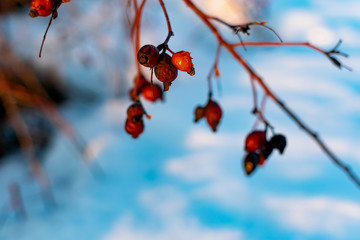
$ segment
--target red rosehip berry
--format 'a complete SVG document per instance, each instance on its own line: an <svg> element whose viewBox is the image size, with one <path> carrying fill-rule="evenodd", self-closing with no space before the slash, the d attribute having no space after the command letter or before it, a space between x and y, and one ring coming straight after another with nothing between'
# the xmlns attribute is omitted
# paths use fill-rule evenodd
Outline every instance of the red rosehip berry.
<svg viewBox="0 0 360 240"><path fill-rule="evenodd" d="M133 137L135 140L144 130L144 124L142 119L134 120L130 120L129 117L126 121L125 125L125 129L127 133Z"/></svg>
<svg viewBox="0 0 360 240"><path fill-rule="evenodd" d="M127 112L127 116L129 120L140 119L142 119L144 112L142 105L139 103L134 103L128 107Z"/></svg>
<svg viewBox="0 0 360 240"><path fill-rule="evenodd" d="M206 106L205 107L205 116L208 124L214 132L216 132L218 124L219 124L222 116L222 111L220 107L216 102L211 99L210 98Z"/></svg>
<svg viewBox="0 0 360 240"><path fill-rule="evenodd" d="M265 131L254 131L249 134L248 135L245 140L245 151L250 152L255 152L261 149L264 145L266 141L266 135Z"/></svg>
<svg viewBox="0 0 360 240"><path fill-rule="evenodd" d="M192 57L191 57L189 52L185 51L179 51L181 52L174 53L172 56L172 62L173 64L178 70L186 72L190 75L192 76L196 73L195 72L194 66L192 62Z"/></svg>
<svg viewBox="0 0 360 240"><path fill-rule="evenodd" d="M171 82L175 80L178 74L178 71L172 63L171 58L168 54L164 53L160 55L160 59L158 63L155 67L155 75L159 81L163 82L164 87L164 91L167 91L171 85Z"/></svg>
<svg viewBox="0 0 360 240"><path fill-rule="evenodd" d="M151 85L150 83L145 86L144 87L141 92L142 96L147 100L151 102L155 102L157 100L163 100L163 93L160 86L157 84L155 84Z"/></svg>
<svg viewBox="0 0 360 240"><path fill-rule="evenodd" d="M137 58L138 62L144 66L149 67L153 67L158 64L159 58L159 52L158 48L152 45L148 44L149 45L144 45L144 46L140 48L137 54Z"/></svg>
<svg viewBox="0 0 360 240"><path fill-rule="evenodd" d="M34 18L35 17L40 16L44 17L48 16L53 13L54 7L54 0L32 0L31 2L31 6L29 14L29 16Z"/></svg>
<svg viewBox="0 0 360 240"><path fill-rule="evenodd" d="M201 106L197 106L195 109L194 113L195 117L194 121L195 123L197 122L204 117L205 117L205 108Z"/></svg>

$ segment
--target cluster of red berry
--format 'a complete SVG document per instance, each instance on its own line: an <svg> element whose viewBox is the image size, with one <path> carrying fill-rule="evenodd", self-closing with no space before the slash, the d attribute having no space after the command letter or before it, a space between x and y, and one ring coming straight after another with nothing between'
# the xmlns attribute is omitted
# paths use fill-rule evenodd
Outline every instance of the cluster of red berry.
<svg viewBox="0 0 360 240"><path fill-rule="evenodd" d="M30 17L37 17L39 16L46 17L52 14L61 4L62 3L70 2L72 0L32 0L31 3L31 7L29 13Z"/></svg>
<svg viewBox="0 0 360 240"><path fill-rule="evenodd" d="M194 113L195 117L194 121L195 123L199 121L201 119L205 117L208 124L214 132L216 131L221 119L222 115L222 110L217 102L216 102L210 97L206 105L204 106L197 106L195 109Z"/></svg>
<svg viewBox="0 0 360 240"><path fill-rule="evenodd" d="M135 85L129 92L129 98L135 102L127 110L128 117L125 124L125 129L133 138L137 138L144 130L144 124L142 118L144 114L144 110L140 102L139 96L141 95L143 98L151 102L154 102L158 100L163 100L163 91L167 91L168 91L173 81L177 78L178 70L186 72L191 75L195 74L194 66L189 52L183 51L173 53L171 58L165 51L168 50L172 53L167 47L168 46L162 44L157 47L153 45L147 44L140 48L137 54L137 60L143 66L151 68L158 80L163 83L163 90L159 84L147 81L143 75L137 76L134 81Z"/></svg>
<svg viewBox="0 0 360 240"><path fill-rule="evenodd" d="M266 130L264 131L255 130L248 134L245 140L245 150L247 153L244 159L244 168L247 175L252 174L258 165L262 166L268 158L274 149L278 149L278 150L282 155L286 146L286 139L284 135L280 134L274 134L269 141L266 138Z"/></svg>
<svg viewBox="0 0 360 240"><path fill-rule="evenodd" d="M173 53L172 57L164 51L167 51L167 46L160 45L158 48L153 45L147 44L140 48L137 54L137 59L140 64L146 67L154 68L155 75L158 80L162 82L164 87L163 91L168 91L173 81L177 78L178 70L187 72L191 75L195 74L194 66L189 52L183 51Z"/></svg>

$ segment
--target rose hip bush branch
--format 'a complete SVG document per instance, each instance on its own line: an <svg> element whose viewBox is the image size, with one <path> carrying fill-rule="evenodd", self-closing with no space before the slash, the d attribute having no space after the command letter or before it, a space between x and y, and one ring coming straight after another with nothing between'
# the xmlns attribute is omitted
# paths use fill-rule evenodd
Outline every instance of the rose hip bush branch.
<svg viewBox="0 0 360 240"><path fill-rule="evenodd" d="M208 99L205 105L195 107L195 122L205 118L211 129L216 132L222 117L222 110L219 104L214 100L212 94L211 81L212 75L219 76L218 63L221 49L228 51L233 58L249 74L254 104L253 113L257 116L256 123L260 122L264 123L264 129L256 129L257 123L245 140L245 149L247 153L244 159L244 168L247 175L252 174L258 165L262 166L274 150L278 150L282 154L286 147L286 136L275 132L274 127L264 116L264 110L267 99L271 99L304 131L313 139L333 162L350 177L355 184L360 187L360 181L347 165L340 161L319 136L309 127L273 92L259 75L239 53L237 47L242 46L246 51L247 46L261 47L274 46L305 46L323 54L335 65L339 68L351 69L341 63L336 57L346 55L338 50L341 40L331 51L326 51L306 42L284 42L276 32L264 22L255 21L244 24L232 25L220 18L208 15L202 11L200 7L195 5L192 0L183 0L183 2L205 25L211 31L218 43L214 63L207 78L209 91ZM140 25L142 12L146 10L145 6L146 0L142 0L140 4L137 0L129 0L127 6L132 7L135 12L130 33L137 61L137 73L134 79L134 86L129 92L129 97L133 102L127 110L127 119L125 125L126 132L134 138L138 138L144 130L145 126L143 119L144 114L150 119L141 102L140 97L151 102L163 99L163 92L167 92L178 76L178 71L186 72L192 77L196 72L188 49L173 52L169 44L171 38L174 34L170 21L170 17L162 0L157 0L164 14L168 30L167 37L163 43L147 44L140 47ZM252 26L260 26L274 33L280 42L244 42L240 34L249 35ZM214 24L221 24L227 27L238 37L240 42L232 43L226 40ZM53 3L52 7L45 15L55 19L57 15L57 8L65 1L55 0L32 0L36 2ZM257 87L264 91L263 99L259 107L257 100ZM143 67L150 69L150 77L145 76L142 72ZM163 86L153 82L154 73ZM267 136L270 128L271 137Z"/></svg>

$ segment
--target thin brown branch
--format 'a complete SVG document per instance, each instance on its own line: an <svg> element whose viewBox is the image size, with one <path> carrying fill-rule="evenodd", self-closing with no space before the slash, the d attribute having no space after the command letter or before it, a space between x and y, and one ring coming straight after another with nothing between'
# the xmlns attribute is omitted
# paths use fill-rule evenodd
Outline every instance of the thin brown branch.
<svg viewBox="0 0 360 240"><path fill-rule="evenodd" d="M230 45L235 47L244 45L244 46L263 47L270 47L289 46L302 46L310 48L316 51L326 55L326 52L323 50L313 45L308 42L246 42L246 41L242 43L243 44L239 43L232 44Z"/></svg>
<svg viewBox="0 0 360 240"><path fill-rule="evenodd" d="M296 116L294 112L290 109L281 101L278 98L270 89L260 77L250 66L235 50L235 45L229 44L222 36L213 24L209 20L206 14L205 14L190 0L183 0L186 5L200 18L211 31L214 35L220 44L232 55L235 60L239 62L244 69L248 72L251 78L255 79L262 88L267 96L269 96L291 119L317 143L324 152L344 173L348 175L353 182L360 188L360 180L351 170L348 166L338 159L335 155L327 146L318 136L318 135L311 130L305 124L300 118ZM304 45L319 51L314 47L303 42ZM279 44L285 44L283 43L276 43ZM321 49L320 52L324 52Z"/></svg>
<svg viewBox="0 0 360 240"><path fill-rule="evenodd" d="M169 30L167 31L172 33L173 32L171 26L169 17L163 1L164 0L159 0L159 2L164 13L166 20L168 29Z"/></svg>

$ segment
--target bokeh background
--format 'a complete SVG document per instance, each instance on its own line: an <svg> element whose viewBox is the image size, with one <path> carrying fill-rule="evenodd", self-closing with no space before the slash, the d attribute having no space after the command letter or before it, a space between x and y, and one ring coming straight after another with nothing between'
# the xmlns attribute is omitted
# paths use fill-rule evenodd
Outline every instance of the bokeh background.
<svg viewBox="0 0 360 240"><path fill-rule="evenodd" d="M126 0L74 0L61 6L58 19L53 22L46 40L42 58L37 58L40 45L48 20L44 18L31 19L27 14L29 7L26 3L5 8L6 1L0 3L1 54L0 61L3 72L7 71L8 76L34 76L45 85L57 108L76 131L85 144L79 147L74 140L69 138L35 107L20 106L20 112L35 142L38 157L50 181L54 202L50 206L44 199L38 185L29 171L28 163L19 149L17 138L2 109L1 134L0 185L0 239L105 239L143 240L194 239L220 240L263 239L359 239L360 207L360 190L341 170L337 168L312 140L269 100L264 113L277 132L287 135L288 145L283 155L274 153L264 167L257 169L253 176L246 178L242 165L244 140L256 119L251 113L252 101L249 75L223 50L218 67L222 77L213 81L214 97L223 108L224 115L217 133L212 133L204 121L193 124L193 111L196 105L203 104L207 101L207 75L213 63L217 42L204 25L181 1L165 1L175 35L170 41L170 48L175 51L186 50L191 52L196 69L196 75L192 77L181 73L165 96L165 102L151 103L144 101L145 108L152 116L152 120L145 120L145 132L135 141L123 130L127 107L131 104L127 96L137 70L129 37L128 18L133 16L131 9L126 9ZM351 56L340 60L354 71L339 70L324 56L305 47L251 48L238 50L283 101L325 140L338 157L348 164L360 176L360 105L359 67L360 63L360 3L355 0L232 1L196 0L197 4L205 11L233 23L253 21L265 21L278 32L284 41L308 41L327 50L335 46L340 38L343 42L340 49ZM160 44L167 35L166 22L157 1L147 1L142 20L141 44ZM244 40L276 41L276 37L266 29L254 27L249 38L244 36ZM17 191L24 206L22 211L12 206ZM238 41L237 37L218 25L229 40ZM141 69L146 76L150 74L148 69Z"/></svg>

